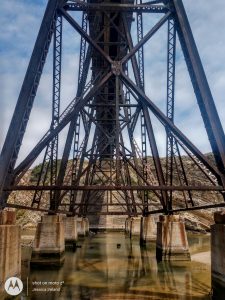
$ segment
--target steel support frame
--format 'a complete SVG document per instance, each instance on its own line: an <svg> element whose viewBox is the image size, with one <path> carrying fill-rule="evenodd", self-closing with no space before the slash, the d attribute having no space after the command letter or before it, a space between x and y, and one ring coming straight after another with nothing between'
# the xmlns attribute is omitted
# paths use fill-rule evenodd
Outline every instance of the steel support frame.
<svg viewBox="0 0 225 300"><path fill-rule="evenodd" d="M149 140L153 156L155 166L158 180L159 184L165 184L164 177L163 173L156 143L154 134L148 109L140 102L139 103L143 120L146 126L146 131L148 135ZM136 84L144 93L144 74L145 73L141 74L136 57L135 55L131 55L131 60L135 78ZM123 16L123 20L127 39L128 45L131 53L134 49L131 35L128 29L127 24L126 18L127 17ZM163 18L158 22L156 26L153 27L145 36L146 41L151 37L151 33L159 28L164 23L166 19L169 15ZM143 37L141 40L141 29L140 31L139 40L136 49L137 52L141 51L139 54L140 59L142 59L143 53ZM166 208L167 199L167 195L163 190L162 194L162 198L160 200L164 208ZM142 72L144 72L144 65L142 68ZM144 190L144 195L148 195L147 194ZM144 201L148 198L145 196ZM143 64L140 61L139 64ZM144 175L146 178L145 174Z"/></svg>
<svg viewBox="0 0 225 300"><path fill-rule="evenodd" d="M66 11L63 7L60 11L64 17L81 35L105 60L112 70L107 72L89 92L87 95L78 99L73 107L48 135L45 136L30 153L17 169L17 174L23 171L34 160L47 144L52 142L56 138L58 134L72 119L77 118L79 113L82 109L94 96L115 74L115 67L120 65L120 69L116 76L117 87L119 84L119 80L132 92L137 95L140 105L145 107L144 112L146 127L150 141L155 140L150 136L153 132L148 112L148 108L173 135L179 141L186 147L215 175L222 186L207 186L203 187L183 186L166 186L163 180L159 180L159 186L155 187L150 185L146 186L133 187L125 186L120 187L112 186L105 186L97 187L87 185L66 187L61 184L50 186L28 186L27 190L31 189L36 190L52 190L59 191L64 189L95 190L111 190L115 189L122 190L140 190L160 190L163 196L165 191L174 190L216 190L220 191L224 189L225 185L225 143L224 134L199 56L182 2L181 0L172 0L168 1L174 7L173 16L168 10L163 18L119 61L113 61L109 56L79 25ZM158 108L145 94L141 87L133 82L123 71L123 67L130 60L157 31L172 15L176 21L177 29L181 44L183 50L204 122L217 164L217 168L212 165L205 157L187 138L174 124L167 114L166 117ZM12 182L12 177L13 171L31 109L32 105L51 39L52 33L52 29L55 23L55 19L56 11L60 6L61 1L50 0L44 17L35 47L19 98L16 108L2 152L0 161L1 171L0 175L2 191L7 192L11 190L21 190L25 187L17 186L8 187ZM23 126L17 129L17 135L14 134L14 128L19 121ZM49 207L51 211L58 211L57 204L53 207ZM174 211L171 204L166 211ZM154 152L154 158L157 159L157 147ZM119 154L119 144L117 140L117 149L116 153ZM6 205L1 199L0 206L3 207ZM163 174L158 174L159 178L163 179ZM165 210L165 200L162 204ZM152 145L153 150L157 145ZM117 123L119 117L117 112ZM65 165L62 166L65 172Z"/></svg>
<svg viewBox="0 0 225 300"><path fill-rule="evenodd" d="M52 118L50 130L54 129L58 125L59 121L60 109L61 85L61 76L62 54L62 18L60 14L56 14L56 19L54 32L53 47L53 82L52 105ZM51 142L47 145L41 169L38 180L37 185L45 185L48 173L50 173L50 184L52 185L56 184L57 173L58 147L58 135L56 135ZM42 195L42 191L35 191L31 205L39 207ZM50 195L50 204L53 200L53 194L51 190Z"/></svg>
<svg viewBox="0 0 225 300"><path fill-rule="evenodd" d="M35 44L34 48L18 99L10 125L2 150L0 158L0 190L1 194L0 203L0 207L4 207L6 203L2 191L3 187L11 183L12 181L11 175L15 166L15 165L25 132L38 86L49 48L54 30L55 26L57 9L60 7L62 0L49 0L41 25Z"/></svg>
<svg viewBox="0 0 225 300"><path fill-rule="evenodd" d="M181 45L186 61L191 79L198 103L202 116L214 156L216 161L217 167L221 174L220 182L225 188L225 138L223 129L207 80L196 45L186 13L183 4L181 0L172 0L171 2L173 3L175 11L175 17L177 24L177 29Z"/></svg>

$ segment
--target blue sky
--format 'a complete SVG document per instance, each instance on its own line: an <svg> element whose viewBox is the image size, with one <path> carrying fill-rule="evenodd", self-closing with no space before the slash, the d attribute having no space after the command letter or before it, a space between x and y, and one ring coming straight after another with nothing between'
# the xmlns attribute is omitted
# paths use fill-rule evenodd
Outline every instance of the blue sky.
<svg viewBox="0 0 225 300"><path fill-rule="evenodd" d="M8 1L4 0L0 4L0 26L5 29L0 32L0 77L1 107L0 116L1 120L0 145L1 149L18 96L44 11L47 0L12 0ZM204 0L183 0L198 48L223 126L225 127L224 101L225 89L225 2L221 0L208 1ZM176 92L176 123L203 152L211 151L209 145L195 99L183 58L178 49ZM21 150L20 159L24 157L28 150L32 148L47 129L49 125L51 90L51 51L46 65L29 123L29 128L26 133ZM165 30L162 29L154 39L145 46L146 67L146 92L160 108L165 109L165 83L166 77L162 75L165 70L165 57L163 40L165 39ZM65 23L65 31L63 53L63 68L62 109L74 97L76 89L78 50L79 36ZM165 150L163 129L154 121L155 130L160 152L163 156ZM151 19L146 19L145 24L146 29L151 27ZM66 129L60 134L65 137Z"/></svg>

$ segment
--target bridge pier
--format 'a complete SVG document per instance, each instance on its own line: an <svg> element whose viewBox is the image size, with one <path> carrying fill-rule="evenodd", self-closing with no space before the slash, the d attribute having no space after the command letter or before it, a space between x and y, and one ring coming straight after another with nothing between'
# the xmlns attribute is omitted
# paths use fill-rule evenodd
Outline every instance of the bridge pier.
<svg viewBox="0 0 225 300"><path fill-rule="evenodd" d="M190 256L188 242L186 233L185 226L183 219L178 215L161 215L159 218L159 222L157 222L157 229L156 252L156 257L158 261L167 260L173 261L176 260L190 260Z"/></svg>
<svg viewBox="0 0 225 300"><path fill-rule="evenodd" d="M151 241L155 241L156 239L156 224L153 216L149 215L150 216L142 217L141 220L141 227L140 240L140 244L142 245L147 243Z"/></svg>
<svg viewBox="0 0 225 300"><path fill-rule="evenodd" d="M59 215L45 215L41 217L41 221L37 226L31 260L31 265L35 266L36 265L44 265L42 266L48 265L59 266L63 264L64 260L65 245L64 234L64 226L63 217Z"/></svg>
<svg viewBox="0 0 225 300"><path fill-rule="evenodd" d="M86 236L89 231L89 223L88 219L83 217L79 217L78 219L77 217L77 226L78 236L84 237L85 236Z"/></svg>
<svg viewBox="0 0 225 300"><path fill-rule="evenodd" d="M84 217L86 218L82 218L84 219L85 227L85 234L88 235L89 233L89 221L87 217Z"/></svg>
<svg viewBox="0 0 225 300"><path fill-rule="evenodd" d="M141 223L141 218L139 217L132 217L131 219L130 234L130 238L135 237L135 236L140 237Z"/></svg>
<svg viewBox="0 0 225 300"><path fill-rule="evenodd" d="M77 223L77 218L73 216L68 216L64 218L64 222L65 240L65 245L76 247L77 239L78 241Z"/></svg>
<svg viewBox="0 0 225 300"><path fill-rule="evenodd" d="M213 293L213 299L215 299L222 300L225 294L225 211L220 211L222 212L215 212L214 215L215 225L214 223L211 227L211 273Z"/></svg>
<svg viewBox="0 0 225 300"><path fill-rule="evenodd" d="M8 211L2 210L4 211L0 211L0 294L4 289L4 284L6 280L10 277L19 277L20 279L21 273L21 247L20 243L21 239L21 230L19 225L16 225L16 215L14 211Z"/></svg>
<svg viewBox="0 0 225 300"><path fill-rule="evenodd" d="M129 218L126 218L125 223L125 234L129 236L130 236L131 228L131 217L127 217Z"/></svg>

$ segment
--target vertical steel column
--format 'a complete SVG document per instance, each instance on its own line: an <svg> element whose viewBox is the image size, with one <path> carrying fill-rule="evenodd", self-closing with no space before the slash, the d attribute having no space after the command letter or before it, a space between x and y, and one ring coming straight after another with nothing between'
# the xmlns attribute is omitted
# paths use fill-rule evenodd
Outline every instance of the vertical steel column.
<svg viewBox="0 0 225 300"><path fill-rule="evenodd" d="M141 121L141 145L142 155L143 175L144 177L147 181L147 167L146 169L147 163L147 136L145 120L143 110L141 110L141 117L140 115ZM145 89L144 74L144 50L143 46L139 48L138 53L138 62L139 72L140 86L144 92ZM143 21L142 12L137 12L137 42L139 43L143 38ZM143 196L144 208L143 210L145 214L148 210L148 191L143 191ZM137 4L142 4L142 0L139 1L137 0Z"/></svg>
<svg viewBox="0 0 225 300"><path fill-rule="evenodd" d="M168 21L168 31L167 54L167 117L174 123L174 102L175 80L175 71L176 49L176 31L175 22L172 16ZM174 149L174 139L169 129L167 127L166 130L167 137L166 144L166 181L167 185L171 185L172 187L173 181L173 171ZM172 209L172 197L173 191L168 191L169 196L168 199L168 209Z"/></svg>
<svg viewBox="0 0 225 300"><path fill-rule="evenodd" d="M78 74L78 85L80 88L78 94L78 95L82 94L82 87L84 88L86 81L86 79L83 74L88 72L85 69L85 62L87 46L87 43L83 36L81 36L80 53L79 69ZM82 28L86 33L87 31L87 27L88 17L86 12L83 12L82 19Z"/></svg>
<svg viewBox="0 0 225 300"><path fill-rule="evenodd" d="M115 102L116 107L116 111L115 115L116 119L116 126L115 131L116 137L115 135L116 155L116 180L117 184L120 184L120 149L119 140L120 134L119 136L120 129L119 112L120 109L119 104L120 98L119 100L120 87L119 82L119 78L117 75L115 78L115 98L116 104Z"/></svg>
<svg viewBox="0 0 225 300"><path fill-rule="evenodd" d="M47 55L53 32L55 25L55 14L61 0L49 0L41 25L27 71L23 83L10 125L2 150L0 158L0 194L4 186L11 183L11 178L22 142L31 111L38 86ZM5 198L2 194L0 197L0 207L5 205Z"/></svg>
<svg viewBox="0 0 225 300"><path fill-rule="evenodd" d="M61 85L61 70L62 48L62 16L57 14L55 24L53 44L53 82L52 105L52 118L50 130L54 130L58 126L59 122L60 105ZM47 179L50 172L50 185L56 185L57 171L58 147L58 135L53 138L53 139L47 146L43 160L41 170L38 177L37 186L41 185L45 185ZM43 195L43 191L35 191L32 202L32 206L35 206L39 208L42 195ZM53 201L53 191L50 191L50 202Z"/></svg>
<svg viewBox="0 0 225 300"><path fill-rule="evenodd" d="M74 134L73 153L71 177L71 186L72 184L73 186L76 179L78 170L78 161L80 157L79 156L79 151L80 127L80 118L81 120L80 114L79 114L76 125ZM70 195L70 211L72 208L72 203L74 203L75 196L77 191L73 190L71 190ZM81 150L82 152L82 149Z"/></svg>
<svg viewBox="0 0 225 300"><path fill-rule="evenodd" d="M53 102L52 109L52 124L51 126L53 130L58 126L59 122L60 105L61 89L61 75L62 53L62 16L58 14L57 18L54 36L54 40L53 63L53 99L52 104ZM54 137L54 138L50 144L51 150L51 160L50 177L50 181L51 185L56 185L57 174L58 152L58 135ZM51 190L50 195L50 201L53 201L53 193Z"/></svg>
<svg viewBox="0 0 225 300"><path fill-rule="evenodd" d="M71 121L68 132L66 141L62 158L57 179L56 183L58 184L56 185L62 185L65 175L67 165L69 157L71 146L72 148L73 136L75 139L79 140L79 132L74 136L74 132L76 132L77 127L80 122L80 113L75 119ZM81 41L80 54L79 63L78 86L77 90L76 97L80 97L83 93L85 84L86 84L88 68L86 67L86 63L89 67L90 61L90 54L87 50L86 52L87 45L86 41L82 35L81 37ZM55 210L59 204L60 200L60 191L55 191L54 193L51 210ZM82 16L82 28L86 33L87 31L87 14L85 11Z"/></svg>

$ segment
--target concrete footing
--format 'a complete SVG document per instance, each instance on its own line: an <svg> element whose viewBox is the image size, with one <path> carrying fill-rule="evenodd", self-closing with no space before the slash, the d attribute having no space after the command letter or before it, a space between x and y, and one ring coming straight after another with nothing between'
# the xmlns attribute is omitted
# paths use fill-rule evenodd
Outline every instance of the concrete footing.
<svg viewBox="0 0 225 300"><path fill-rule="evenodd" d="M140 241L140 245L145 244L149 242L157 240L156 239L156 233L157 229L154 217L149 215L150 216L142 217L141 220L141 226Z"/></svg>
<svg viewBox="0 0 225 300"><path fill-rule="evenodd" d="M190 256L188 243L187 238L184 221L179 215L161 215L159 218L159 222L157 222L157 229L156 252L156 257L158 261L167 260L173 261L174 260L190 260Z"/></svg>
<svg viewBox="0 0 225 300"><path fill-rule="evenodd" d="M140 237L141 222L141 218L139 217L133 217L131 218L130 233L130 238L135 237Z"/></svg>
<svg viewBox="0 0 225 300"><path fill-rule="evenodd" d="M224 299L225 291L225 211L220 211L222 212L216 212L214 215L215 225L214 223L211 227L211 267L212 277L211 275L212 280L213 296L215 297L212 299Z"/></svg>
<svg viewBox="0 0 225 300"><path fill-rule="evenodd" d="M21 247L20 243L21 239L21 231L20 226L15 224L16 222L16 215L14 211L0 211L0 293L2 293L4 289L4 284L6 280L10 277L19 277L20 279L21 273Z"/></svg>
<svg viewBox="0 0 225 300"><path fill-rule="evenodd" d="M65 240L65 245L67 246L71 246L76 247L77 239L78 241L77 223L77 218L73 216L74 217L69 216L64 218L64 222Z"/></svg>
<svg viewBox="0 0 225 300"><path fill-rule="evenodd" d="M45 215L41 217L41 222L37 226L35 238L33 248L31 260L31 265L33 266L37 265L38 266L42 265L44 266L48 265L56 266L60 266L64 261L65 244L64 235L64 226L63 217L58 215Z"/></svg>

